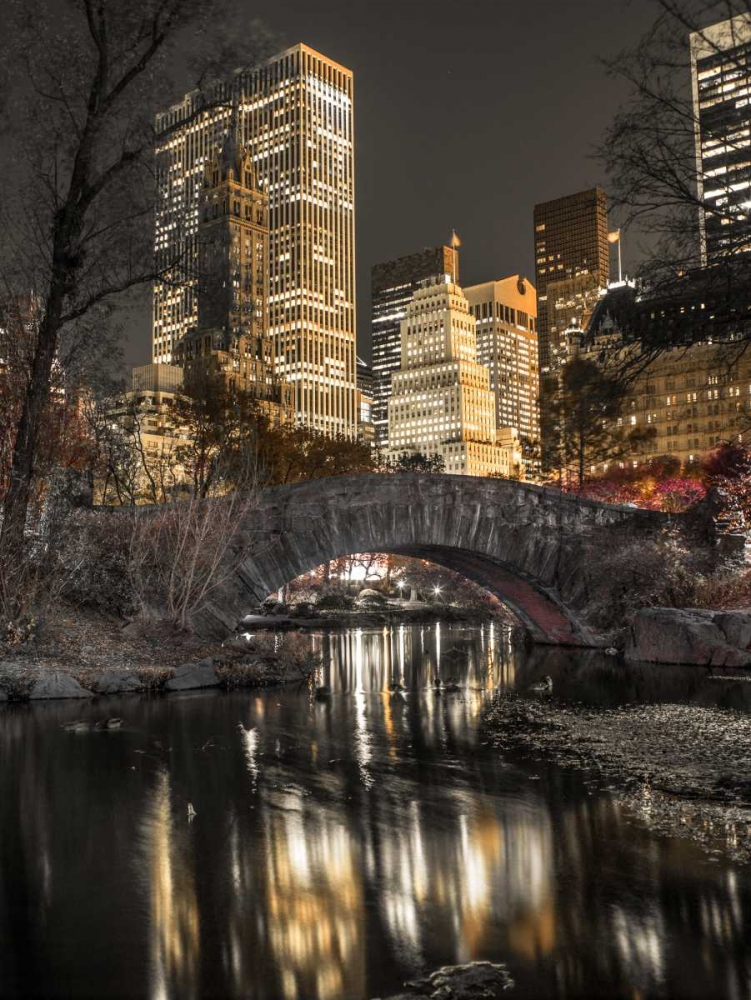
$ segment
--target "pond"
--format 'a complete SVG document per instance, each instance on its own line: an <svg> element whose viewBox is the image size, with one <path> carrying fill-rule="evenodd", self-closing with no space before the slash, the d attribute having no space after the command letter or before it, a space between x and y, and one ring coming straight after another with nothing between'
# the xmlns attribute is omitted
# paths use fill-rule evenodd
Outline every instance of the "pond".
<svg viewBox="0 0 751 1000"><path fill-rule="evenodd" d="M751 996L751 874L684 841L658 835L623 811L616 793L583 774L518 751L499 752L485 739L480 722L486 701L498 687L525 687L546 672L555 678L555 697L601 702L691 699L702 672L614 666L607 658L576 651L515 649L501 627L435 625L312 636L322 662L318 679L332 693L318 700L306 686L272 690L102 699L96 702L5 706L0 712L0 997L252 998L256 1000L360 1000L397 993L404 981L444 965L487 959L507 964L517 998L742 998ZM61 728L67 721L122 716L121 730L77 733Z"/></svg>

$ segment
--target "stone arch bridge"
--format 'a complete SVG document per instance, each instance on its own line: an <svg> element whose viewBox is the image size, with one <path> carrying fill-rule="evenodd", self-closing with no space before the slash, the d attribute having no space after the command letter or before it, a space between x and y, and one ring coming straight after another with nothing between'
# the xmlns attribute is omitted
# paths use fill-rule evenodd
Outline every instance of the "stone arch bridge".
<svg viewBox="0 0 751 1000"><path fill-rule="evenodd" d="M538 642L588 646L593 641L577 616L587 600L591 567L622 540L655 537L683 516L599 503L535 485L508 480L440 474L368 474L329 478L265 489L247 516L225 580L195 622L198 631L225 637L249 610L290 580L329 560L357 552L384 552L424 558L459 572L496 595L512 609Z"/></svg>

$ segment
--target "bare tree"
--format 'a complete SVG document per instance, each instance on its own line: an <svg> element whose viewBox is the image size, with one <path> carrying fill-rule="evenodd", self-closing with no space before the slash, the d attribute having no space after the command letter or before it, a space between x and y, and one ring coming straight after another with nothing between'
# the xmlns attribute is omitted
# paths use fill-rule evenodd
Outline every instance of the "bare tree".
<svg viewBox="0 0 751 1000"><path fill-rule="evenodd" d="M239 541L244 534L249 516L258 504L258 490L237 491L209 500L195 498L158 507L141 507L133 509L127 562L132 591L143 614L164 617L178 628L190 629L193 621L237 570L247 554Z"/></svg>
<svg viewBox="0 0 751 1000"><path fill-rule="evenodd" d="M257 36L232 0L12 0L7 5L13 21L4 29L0 62L5 68L4 123L11 187L2 222L5 237L0 264L0 280L6 293L33 293L36 305L34 350L16 429L0 541L0 563L20 560L41 424L49 401L51 377L62 336L116 296L156 277L151 220L154 195L152 114L192 85L201 85L225 70L249 65L248 40Z"/></svg>
<svg viewBox="0 0 751 1000"><path fill-rule="evenodd" d="M690 37L710 56L723 52L723 62L736 67L742 80L748 73L742 48L732 50L738 22L731 24L729 39L719 43L708 27L720 21L751 16L750 4L741 0L654 0L656 19L647 35L633 48L606 62L610 73L627 81L630 97L618 111L598 152L607 169L615 208L624 223L642 242L643 259L638 272L643 294L638 299L623 297L615 307L622 332L642 349L629 355L629 372L639 372L667 347L707 340L730 343L738 354L749 342L748 304L751 300L748 252L751 235L751 201L742 206L728 178L719 177L712 187L728 188L728 198L719 198L697 179L697 140L700 125L692 88ZM742 159L748 152L748 139L727 120L702 115L701 136ZM707 254L706 233L724 234L712 241L711 252ZM748 108L738 114L748 119Z"/></svg>

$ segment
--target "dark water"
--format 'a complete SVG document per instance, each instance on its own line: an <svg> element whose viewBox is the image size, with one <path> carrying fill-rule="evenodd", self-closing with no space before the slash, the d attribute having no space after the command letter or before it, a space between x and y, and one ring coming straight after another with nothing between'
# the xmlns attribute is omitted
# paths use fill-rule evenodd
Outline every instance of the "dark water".
<svg viewBox="0 0 751 1000"><path fill-rule="evenodd" d="M315 702L307 689L230 694L212 693L3 708L0 717L0 997L258 998L262 1000L356 1000L395 993L405 979L443 964L486 959L506 962L516 983L509 997L740 998L751 997L751 873L709 858L687 841L659 838L623 813L614 795L544 761L499 753L484 743L478 727L485 698L500 685L525 685L544 672L554 675L557 695L591 701L678 700L744 702L746 685L707 685L704 671L628 669L582 653L514 654L499 629L445 627L359 632L317 638L331 699ZM60 730L64 721L122 715L123 731L78 734ZM460 693L436 694L431 685L436 675L461 679ZM402 676L408 691L391 695L388 682Z"/></svg>

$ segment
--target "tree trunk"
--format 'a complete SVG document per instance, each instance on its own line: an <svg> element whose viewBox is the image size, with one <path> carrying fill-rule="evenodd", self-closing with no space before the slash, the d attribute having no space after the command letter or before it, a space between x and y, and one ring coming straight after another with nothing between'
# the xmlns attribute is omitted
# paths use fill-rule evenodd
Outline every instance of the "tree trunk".
<svg viewBox="0 0 751 1000"><path fill-rule="evenodd" d="M63 298L62 288L53 286L44 317L40 325L30 379L25 396L14 445L9 484L3 508L4 512L0 542L0 559L7 566L18 565L23 555L25 530L34 472L34 459L39 431L44 410L48 404L51 374L57 347L58 332Z"/></svg>

